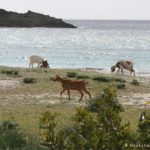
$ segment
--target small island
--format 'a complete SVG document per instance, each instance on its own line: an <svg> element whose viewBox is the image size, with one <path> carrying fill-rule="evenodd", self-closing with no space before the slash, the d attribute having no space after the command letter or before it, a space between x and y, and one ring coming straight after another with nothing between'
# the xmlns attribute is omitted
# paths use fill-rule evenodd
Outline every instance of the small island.
<svg viewBox="0 0 150 150"><path fill-rule="evenodd" d="M3 10L5 9L0 9L0 27L42 27L59 28L75 28L77 27L73 25L65 22L61 19L59 19L52 17L51 16L38 13L30 11L30 10L26 13L20 13L9 11Z"/></svg>

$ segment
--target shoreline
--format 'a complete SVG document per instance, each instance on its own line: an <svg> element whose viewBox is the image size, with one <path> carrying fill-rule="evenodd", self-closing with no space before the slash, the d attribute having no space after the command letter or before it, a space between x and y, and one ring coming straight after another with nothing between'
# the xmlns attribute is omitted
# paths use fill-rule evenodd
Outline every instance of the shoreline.
<svg viewBox="0 0 150 150"><path fill-rule="evenodd" d="M112 73L110 70L111 69L105 68L101 68L91 67L87 67L83 68L85 67L80 68L80 67L75 68L71 67L51 67L48 69L55 69L66 70L64 69L71 70L75 70L88 71L92 71L101 73L106 74L114 75L116 74L117 76L116 71ZM136 71L135 73L136 77L146 77L150 78L150 70L149 72L143 71ZM28 67L11 66L6 66L0 65L0 68L16 68L29 69ZM130 77L130 75L129 71L125 70L124 71L124 75L129 75ZM37 67L34 67L35 70ZM121 75L121 73L118 74ZM31 69L33 68L29 68Z"/></svg>

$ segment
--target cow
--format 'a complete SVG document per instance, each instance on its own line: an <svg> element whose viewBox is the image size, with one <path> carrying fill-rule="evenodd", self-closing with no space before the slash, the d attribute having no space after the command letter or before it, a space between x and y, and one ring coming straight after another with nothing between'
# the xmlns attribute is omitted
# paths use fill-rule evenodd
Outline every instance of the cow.
<svg viewBox="0 0 150 150"><path fill-rule="evenodd" d="M118 61L115 65L111 67L111 72L114 72L116 68L118 68L117 73L118 74L121 69L122 74L123 76L123 69L130 71L130 75L132 75L132 73L133 73L135 77L135 72L133 68L133 62L131 61L126 61L120 60L122 61Z"/></svg>
<svg viewBox="0 0 150 150"><path fill-rule="evenodd" d="M69 98L70 101L70 90L76 90L80 92L81 96L79 100L79 103L82 99L84 94L83 95L83 91L87 93L89 96L90 99L91 97L91 95L89 91L87 91L86 86L86 82L82 80L73 80L61 78L59 75L55 75L57 76L53 79L53 81L57 81L61 82L62 87L63 89L60 93L62 99L62 95L65 90L67 90Z"/></svg>
<svg viewBox="0 0 150 150"><path fill-rule="evenodd" d="M39 68L41 64L42 66L44 59L42 57L35 55L33 55L29 57L29 62L30 60L29 64L29 68L30 68L31 64L33 69L33 64L38 64L38 66Z"/></svg>

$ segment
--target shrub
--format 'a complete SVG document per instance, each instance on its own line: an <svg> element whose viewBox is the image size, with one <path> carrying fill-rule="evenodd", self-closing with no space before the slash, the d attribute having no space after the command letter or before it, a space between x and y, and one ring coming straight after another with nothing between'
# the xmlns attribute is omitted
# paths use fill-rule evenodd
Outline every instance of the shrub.
<svg viewBox="0 0 150 150"><path fill-rule="evenodd" d="M98 81L103 82L108 82L112 80L108 77L100 76L96 76L98 77L95 77L92 79Z"/></svg>
<svg viewBox="0 0 150 150"><path fill-rule="evenodd" d="M117 83L119 84L116 84L117 89L125 89L126 85L127 84L121 83Z"/></svg>
<svg viewBox="0 0 150 150"><path fill-rule="evenodd" d="M77 78L80 79L89 79L91 78L87 75L77 75Z"/></svg>
<svg viewBox="0 0 150 150"><path fill-rule="evenodd" d="M12 76L16 76L20 73L16 70L2 70L1 72L4 74Z"/></svg>
<svg viewBox="0 0 150 150"><path fill-rule="evenodd" d="M55 114L57 113L53 114L49 111L45 111L47 112L43 113L42 117L40 119L40 124L39 128L41 129L41 145L45 146L52 150L54 150L58 149L58 146L56 136L56 126L57 126L56 122L56 118L57 114Z"/></svg>
<svg viewBox="0 0 150 150"><path fill-rule="evenodd" d="M73 78L77 77L77 73L75 72L67 72L67 77Z"/></svg>
<svg viewBox="0 0 150 150"><path fill-rule="evenodd" d="M124 143L132 143L133 138L130 132L128 123L123 125L121 122L121 116L118 114L124 110L122 106L117 99L117 95L115 90L109 87L103 90L96 98L92 99L86 107L81 107L76 109L76 114L72 118L72 124L66 125L63 129L57 130L56 116L55 114L53 115L49 112L44 113L40 121L40 127L44 130L42 139L47 147L52 150L75 150L80 149L84 150L97 149L106 150L104 149L125 150Z"/></svg>
<svg viewBox="0 0 150 150"><path fill-rule="evenodd" d="M23 79L23 82L26 83L36 83L37 80L35 78L29 77L27 77Z"/></svg>
<svg viewBox="0 0 150 150"><path fill-rule="evenodd" d="M8 121L10 120L6 121L5 121L1 123L0 128L0 149L14 149L16 148L21 149L26 143L25 137L19 128L18 124L17 124L13 121Z"/></svg>
<svg viewBox="0 0 150 150"><path fill-rule="evenodd" d="M133 79L131 83L132 85L139 86L139 84L138 80L134 79Z"/></svg>
<svg viewBox="0 0 150 150"><path fill-rule="evenodd" d="M150 138L150 112L145 112L144 115L145 113L143 120L140 120L138 126L139 130L138 128L139 138L139 142L145 144L149 144Z"/></svg>
<svg viewBox="0 0 150 150"><path fill-rule="evenodd" d="M122 78L114 78L115 81L120 82L126 82L126 80Z"/></svg>

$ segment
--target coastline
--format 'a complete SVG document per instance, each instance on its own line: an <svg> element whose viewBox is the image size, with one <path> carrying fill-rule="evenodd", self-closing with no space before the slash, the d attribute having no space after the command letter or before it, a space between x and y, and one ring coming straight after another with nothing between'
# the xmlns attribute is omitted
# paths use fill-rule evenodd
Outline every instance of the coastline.
<svg viewBox="0 0 150 150"><path fill-rule="evenodd" d="M63 69L61 70L65 69L70 70L75 70L88 71L92 71L101 73L105 74L114 75L116 74L116 72L112 73L109 69L101 68L94 68L90 67L80 68L75 68L63 67L65 68L59 67L55 67L51 69ZM138 71L136 72L134 73L136 73L136 77L150 77L150 72L148 72L140 71L142 72ZM129 75L130 77L129 71L125 70L124 71L124 75L128 75L127 76ZM122 73L119 73L119 77L121 74Z"/></svg>
<svg viewBox="0 0 150 150"><path fill-rule="evenodd" d="M90 71L101 73L103 74L114 75L116 74L116 71L112 73L110 69L106 68L102 68L90 67L84 67L86 68L82 67L81 68L79 67L75 68L71 67L51 67L50 65L50 69L54 69L65 70L77 70L84 71L88 71L92 72ZM143 77L150 78L150 70L149 72L145 71L135 71L136 75L136 77ZM11 66L5 65L7 66L3 65L0 65L0 67L5 68L15 68L26 69L30 69L27 67L15 66ZM125 70L124 71L124 75L130 76L130 75L129 71ZM121 76L121 73L119 73L119 76ZM34 69L36 68L35 66Z"/></svg>

